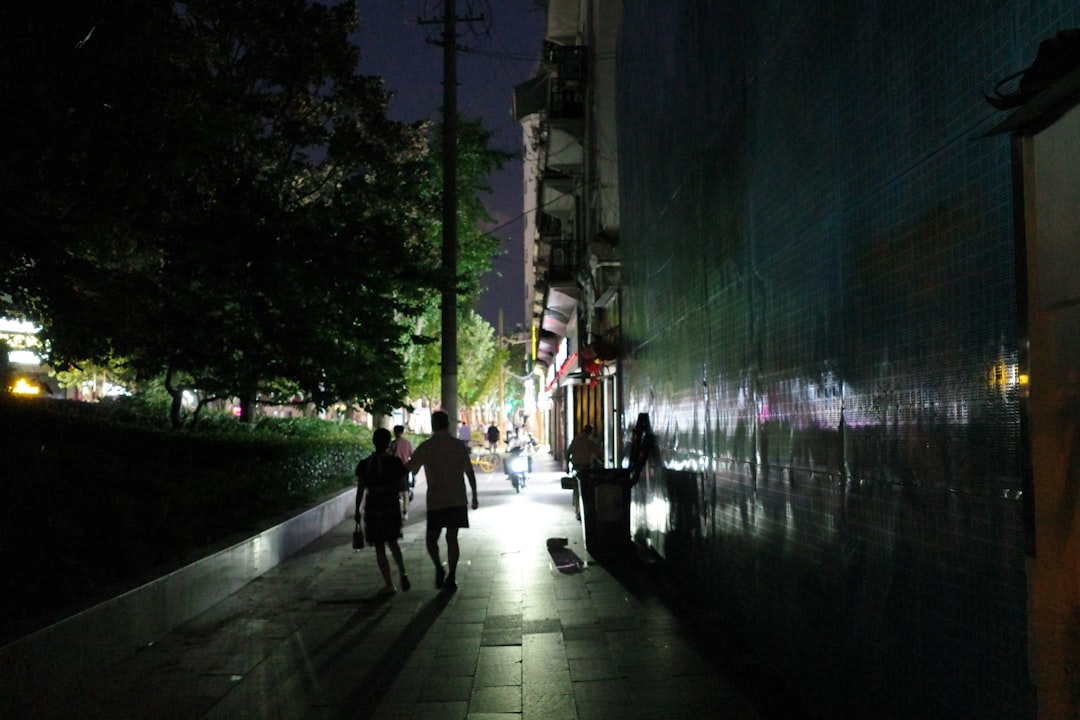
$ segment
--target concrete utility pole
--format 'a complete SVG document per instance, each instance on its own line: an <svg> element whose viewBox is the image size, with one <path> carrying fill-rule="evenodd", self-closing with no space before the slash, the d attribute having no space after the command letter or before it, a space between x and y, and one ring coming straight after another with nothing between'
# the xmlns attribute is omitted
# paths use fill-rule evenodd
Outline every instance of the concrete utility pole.
<svg viewBox="0 0 1080 720"><path fill-rule="evenodd" d="M505 427L505 423L504 410L505 406L504 399L504 389L505 379L504 375L505 367L505 362L500 359L499 378L499 403L496 415L496 426L502 431ZM503 309L500 307L498 311L498 350L508 346L504 337L503 314Z"/></svg>
<svg viewBox="0 0 1080 720"><path fill-rule="evenodd" d="M459 416L457 397L458 344L457 339L457 190L456 186L457 110L456 33L455 0L445 0L443 44L444 71L443 150L443 188L442 229L443 239L442 258L445 284L442 293L442 310L441 396L443 408L451 416L451 429L456 429Z"/></svg>
<svg viewBox="0 0 1080 720"><path fill-rule="evenodd" d="M444 0L443 29L442 45L444 66L443 81L444 95L443 106L443 166L442 245L443 285L441 303L442 342L441 353L441 406L450 418L452 431L456 429L459 420L457 380L458 361L457 282L458 271L457 206L457 72L456 63L457 41L456 22L471 22L480 18L467 17L458 18L456 14L456 0ZM420 24L430 24L441 20L419 19Z"/></svg>

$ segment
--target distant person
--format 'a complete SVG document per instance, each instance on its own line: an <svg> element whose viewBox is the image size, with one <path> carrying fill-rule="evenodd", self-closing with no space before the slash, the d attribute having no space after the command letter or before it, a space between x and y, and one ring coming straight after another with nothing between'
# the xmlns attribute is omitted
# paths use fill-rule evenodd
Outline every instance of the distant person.
<svg viewBox="0 0 1080 720"><path fill-rule="evenodd" d="M587 423L574 439L568 448L568 455L574 474L578 475L581 471L603 465L602 450L599 444L594 438L595 431L593 425ZM572 501L576 516L580 521L580 480L575 480L573 487L573 496Z"/></svg>
<svg viewBox="0 0 1080 720"><path fill-rule="evenodd" d="M467 449L471 444L471 429L466 420L463 417L458 429L458 439L465 443ZM433 416L432 428L433 426L433 432L435 429L434 422L434 418Z"/></svg>
<svg viewBox="0 0 1080 720"><path fill-rule="evenodd" d="M490 448L493 453L497 452L497 448L500 437L500 432L496 425L492 424L488 428L486 432L486 437Z"/></svg>
<svg viewBox="0 0 1080 720"><path fill-rule="evenodd" d="M407 463L411 458L413 451L411 444L404 436L404 427L401 425L395 425L393 429L394 438L390 446L390 453L401 460L403 464ZM414 498L415 476L411 471L408 475L408 499L410 503Z"/></svg>
<svg viewBox="0 0 1080 720"><path fill-rule="evenodd" d="M433 435L417 447L406 467L415 473L424 468L427 485L427 521L426 542L428 552L435 566L435 587L451 592L457 589L456 574L460 553L458 538L459 528L469 528L467 494L464 479L467 478L472 492L471 509L478 509L477 483L468 448L449 433L449 416L444 411L436 411L431 416ZM439 541L442 528L446 528L447 568L443 567L440 556Z"/></svg>
<svg viewBox="0 0 1080 720"><path fill-rule="evenodd" d="M392 594L398 592L391 578L390 568L384 547L388 544L397 567L402 590L408 591L411 587L398 541L402 534L402 518L408 503L407 471L402 461L389 452L391 433L383 427L375 430L373 436L374 452L358 463L355 472L358 479L358 487L356 505L356 520L363 518L366 542L374 546L378 565L385 583L382 594Z"/></svg>

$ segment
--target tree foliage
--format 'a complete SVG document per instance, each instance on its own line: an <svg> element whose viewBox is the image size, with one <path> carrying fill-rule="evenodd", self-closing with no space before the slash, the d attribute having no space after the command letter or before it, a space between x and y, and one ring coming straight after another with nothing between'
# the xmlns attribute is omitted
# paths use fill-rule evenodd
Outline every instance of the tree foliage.
<svg viewBox="0 0 1080 720"><path fill-rule="evenodd" d="M507 352L496 345L494 328L473 310L466 310L460 313L458 324L458 398L463 408L489 402L498 392L499 369ZM441 395L441 341L439 335L439 309L432 306L418 322L415 341L405 356L404 375L410 397L415 400L423 400L430 406L436 406Z"/></svg>
<svg viewBox="0 0 1080 720"><path fill-rule="evenodd" d="M482 195L491 191L486 179L512 157L510 153L489 147L491 135L478 120L459 118L457 146L458 224L457 228L458 264L455 286L458 297L458 395L463 407L475 405L497 388L500 353L494 341L494 329L474 311L481 287L480 280L491 268L500 250L498 238L482 230L482 225L492 220L484 205ZM409 398L437 406L441 397L441 293L431 293L421 317L416 318L411 345L405 354L404 365ZM430 135L433 150L429 156L431 182L429 189L431 199L436 202L442 190L442 168L440 163L442 135L441 128L436 125ZM432 221L427 228L431 247L442 253L442 222Z"/></svg>
<svg viewBox="0 0 1080 720"><path fill-rule="evenodd" d="M347 40L357 21L353 4L325 6L303 2L121 0L106 4L62 3L11 7L6 63L26 72L5 74L3 88L13 165L3 176L0 216L12 233L0 253L5 269L0 288L43 325L57 363L121 356L142 375L164 374L176 402L184 389L242 398L247 409L258 396L292 394L321 406L343 399L384 411L404 398L405 385L396 369L415 317L434 292L438 253L430 240L438 206L432 156L423 127L390 121L386 113L388 94L379 79L356 74L358 49Z"/></svg>
<svg viewBox="0 0 1080 720"><path fill-rule="evenodd" d="M459 331L459 370L458 393L464 406L474 406L490 402L498 393L499 369L506 356L505 350L496 345L493 328L475 312L468 312L465 321Z"/></svg>
<svg viewBox="0 0 1080 720"><path fill-rule="evenodd" d="M491 269L500 249L498 238L484 231L482 225L493 221L484 205L482 195L493 191L486 179L512 157L511 153L490 147L491 134L478 119L457 118L457 186L458 190L457 227L458 254L457 287L461 308L474 309L481 288L480 279ZM431 136L432 148L430 174L434 181L432 187L441 193L443 177L440 159L442 154L442 127L436 126ZM442 248L441 222L433 224L429 229L434 246Z"/></svg>

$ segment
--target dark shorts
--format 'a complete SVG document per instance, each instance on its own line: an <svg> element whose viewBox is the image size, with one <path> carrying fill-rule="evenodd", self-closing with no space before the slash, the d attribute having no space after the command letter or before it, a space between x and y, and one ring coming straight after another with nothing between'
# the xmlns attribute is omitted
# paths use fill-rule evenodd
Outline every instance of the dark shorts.
<svg viewBox="0 0 1080 720"><path fill-rule="evenodd" d="M435 528L469 528L468 511L467 506L464 505L460 506L427 511L427 526L429 530Z"/></svg>

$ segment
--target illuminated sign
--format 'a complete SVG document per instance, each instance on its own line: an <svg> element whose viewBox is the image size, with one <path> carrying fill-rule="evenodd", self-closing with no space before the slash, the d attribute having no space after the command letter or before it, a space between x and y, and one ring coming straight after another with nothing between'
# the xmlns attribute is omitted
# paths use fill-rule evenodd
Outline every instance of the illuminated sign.
<svg viewBox="0 0 1080 720"><path fill-rule="evenodd" d="M36 384L32 384L24 378L19 378L11 390L13 394L26 395L39 395L41 392L41 387Z"/></svg>

